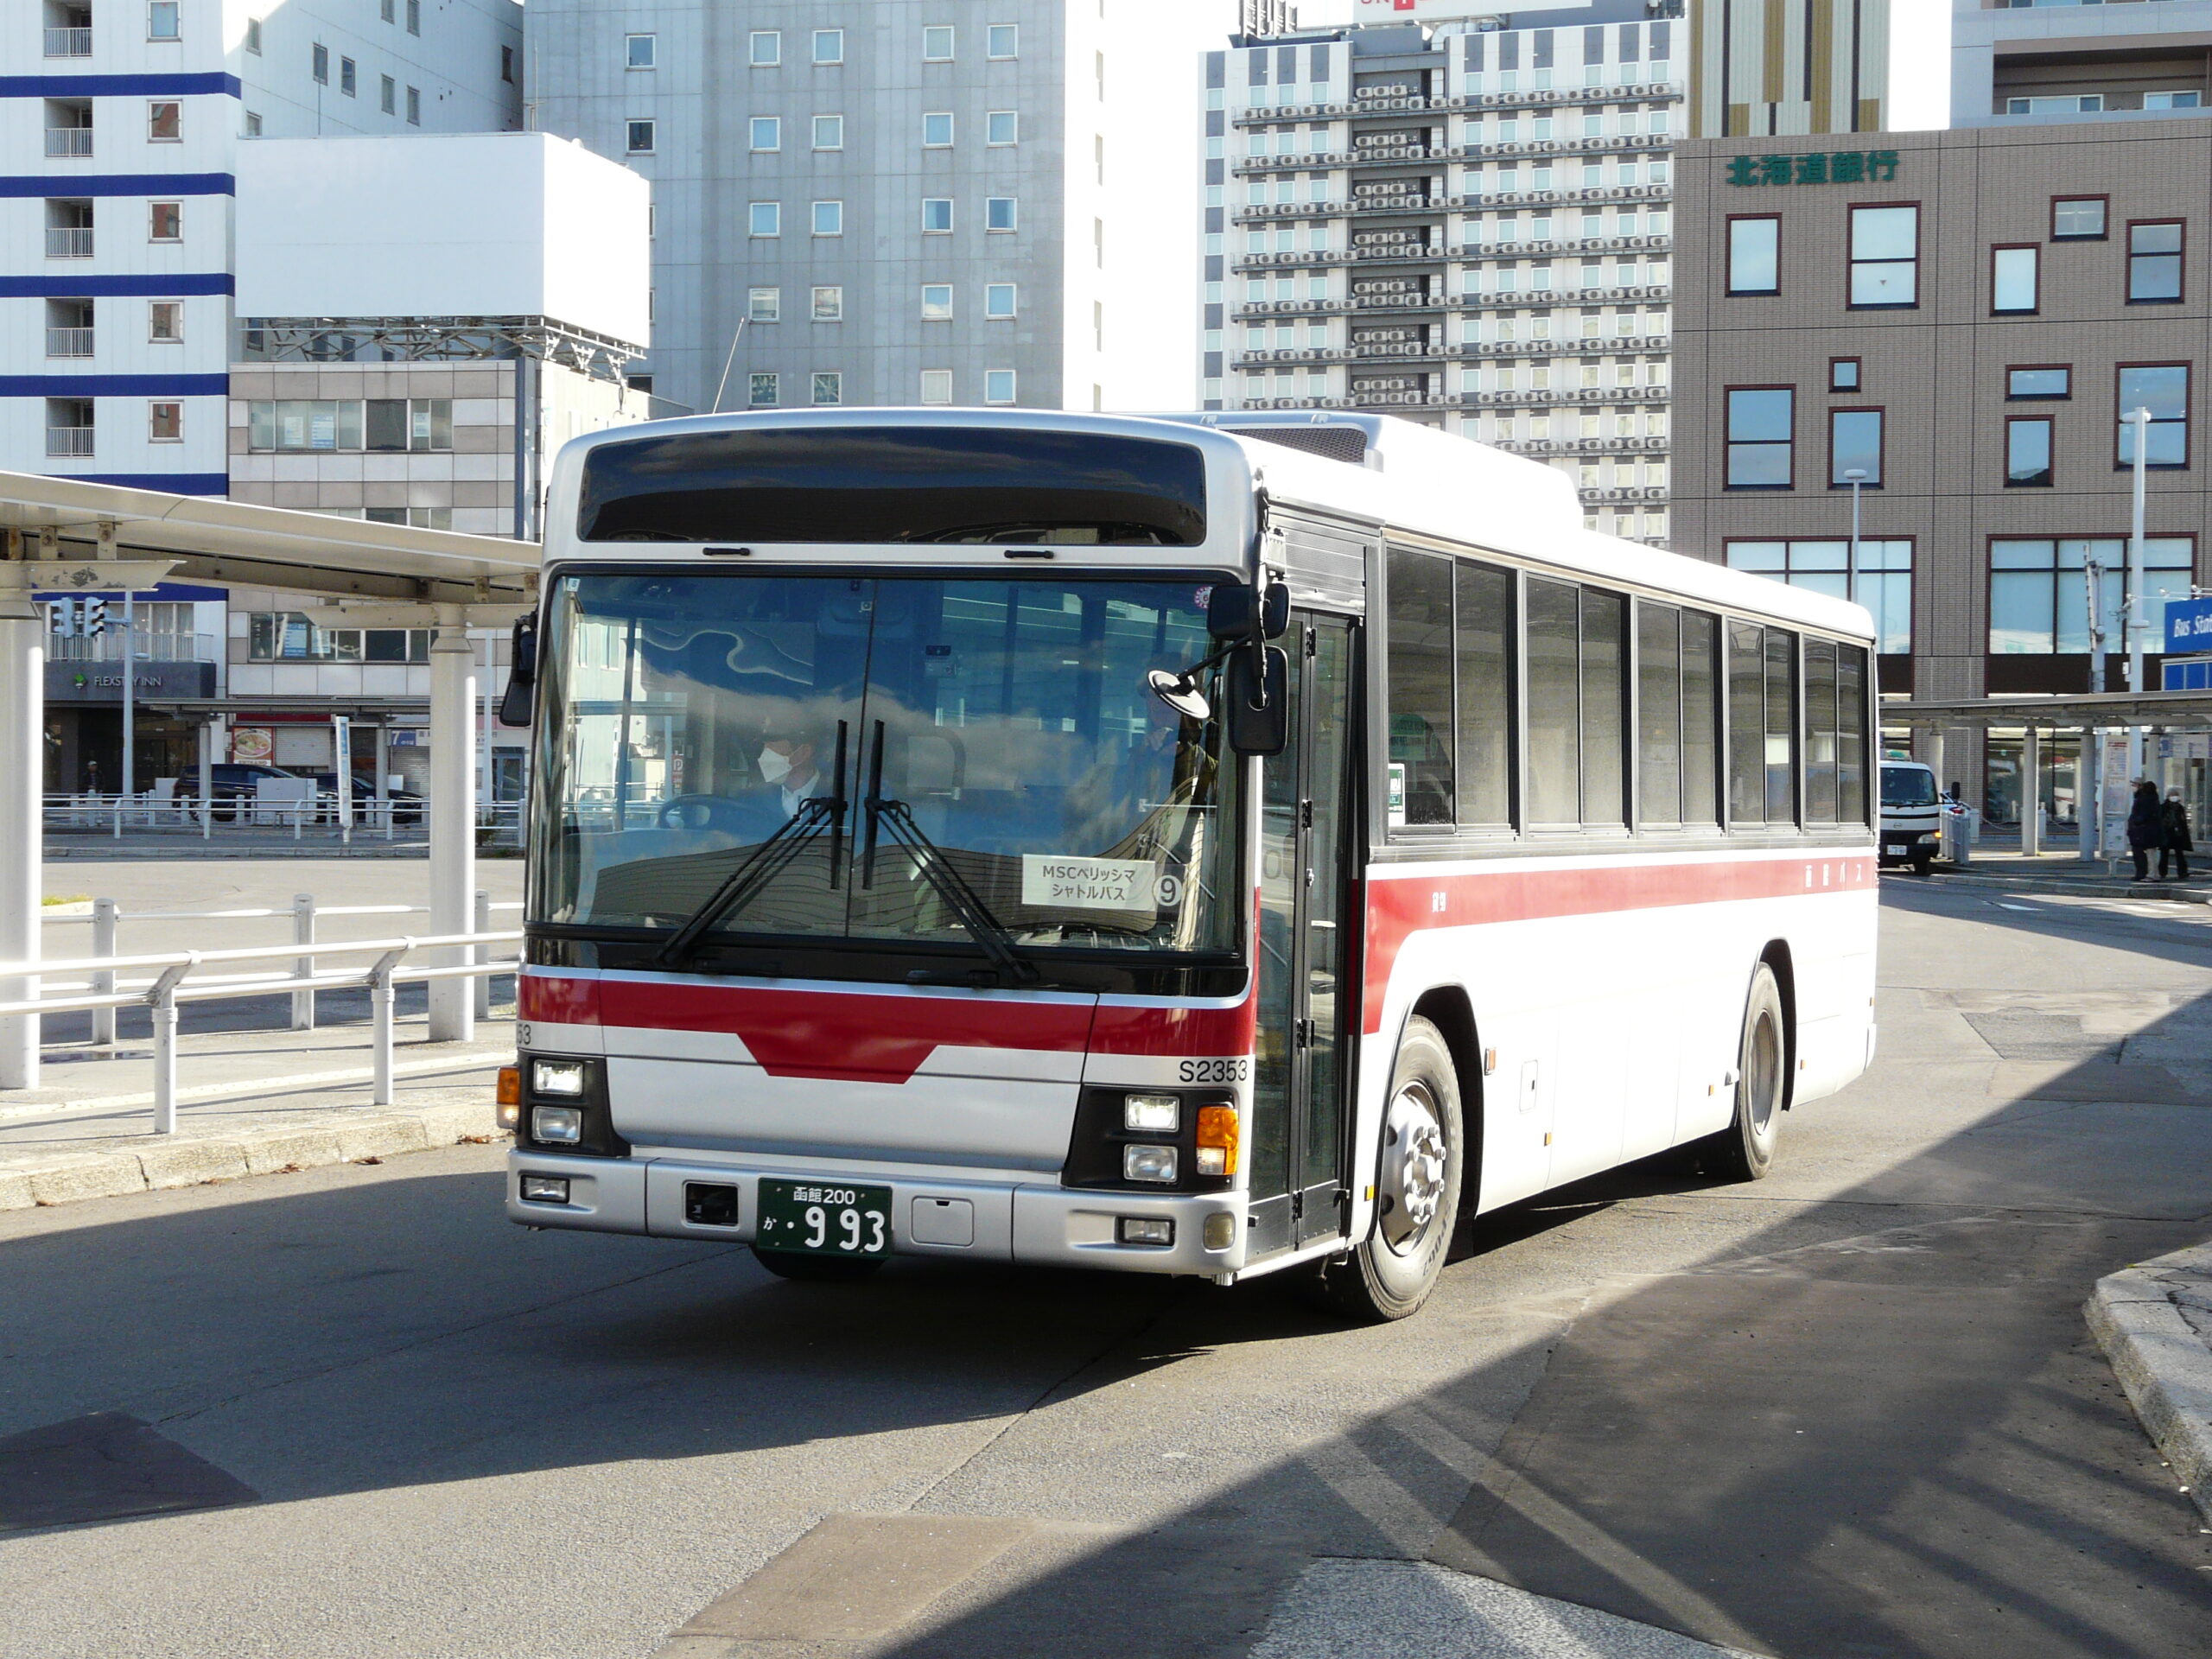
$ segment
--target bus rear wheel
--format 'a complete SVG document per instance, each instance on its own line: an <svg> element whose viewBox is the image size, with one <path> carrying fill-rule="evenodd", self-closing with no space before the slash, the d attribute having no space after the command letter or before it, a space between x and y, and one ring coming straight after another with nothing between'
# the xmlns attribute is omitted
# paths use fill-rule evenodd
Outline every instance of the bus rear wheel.
<svg viewBox="0 0 2212 1659"><path fill-rule="evenodd" d="M882 1264L877 1257L855 1259L779 1250L764 1250L754 1247L753 1255L761 1266L778 1276L797 1281L822 1282L853 1282L870 1277Z"/></svg>
<svg viewBox="0 0 2212 1659"><path fill-rule="evenodd" d="M1465 1136L1461 1098L1449 1049L1434 1025L1417 1016L1408 1022L1395 1060L1376 1167L1375 1217L1366 1239L1345 1255L1309 1268L1303 1289L1306 1299L1331 1313L1365 1323L1408 1318L1423 1305L1440 1274L1459 1212L1463 1179Z"/></svg>
<svg viewBox="0 0 2212 1659"><path fill-rule="evenodd" d="M1734 1118L1728 1128L1710 1138L1707 1147L1713 1172L1732 1181L1749 1181L1764 1178L1773 1167L1784 1099L1788 1046L1784 1029L1784 1013L1777 983L1770 967L1762 961L1752 976L1740 1041Z"/></svg>

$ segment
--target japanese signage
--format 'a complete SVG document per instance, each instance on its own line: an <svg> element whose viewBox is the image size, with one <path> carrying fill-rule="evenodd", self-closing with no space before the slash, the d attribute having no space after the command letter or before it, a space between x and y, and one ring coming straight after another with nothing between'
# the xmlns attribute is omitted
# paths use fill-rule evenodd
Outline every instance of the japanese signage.
<svg viewBox="0 0 2212 1659"><path fill-rule="evenodd" d="M2167 601L2164 609L2166 641L2164 650L2169 654L2196 654L2212 653L2212 597Z"/></svg>
<svg viewBox="0 0 2212 1659"><path fill-rule="evenodd" d="M1874 150L1730 157L1726 181L1733 186L1849 184L1891 181L1897 178L1899 157L1895 150Z"/></svg>

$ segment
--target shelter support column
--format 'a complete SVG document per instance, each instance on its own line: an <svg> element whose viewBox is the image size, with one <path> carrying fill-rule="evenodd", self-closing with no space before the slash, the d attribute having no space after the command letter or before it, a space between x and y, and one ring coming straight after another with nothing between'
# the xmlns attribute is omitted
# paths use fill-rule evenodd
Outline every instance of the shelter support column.
<svg viewBox="0 0 2212 1659"><path fill-rule="evenodd" d="M2093 727L2082 729L2080 761L2077 768L2076 814L2080 827L2080 856L2088 862L2101 861L2103 819L2101 741L2098 730Z"/></svg>
<svg viewBox="0 0 2212 1659"><path fill-rule="evenodd" d="M465 607L442 603L436 607L436 633L431 650L429 836L431 932L438 936L470 932L474 915L476 758L474 717L478 681L474 647L466 627ZM474 1037L474 995L468 980L451 977L429 982L429 1037L431 1041L468 1040ZM440 965L462 963L470 954L464 946L437 952Z"/></svg>
<svg viewBox="0 0 2212 1659"><path fill-rule="evenodd" d="M2018 796L2019 801L2021 851L2024 856L2037 856L2041 851L2041 733L2032 721L2024 728L2021 755Z"/></svg>
<svg viewBox="0 0 2212 1659"><path fill-rule="evenodd" d="M0 961L29 963L41 957L45 630L29 586L29 572L20 560L10 560L0 569ZM0 1018L0 1090L31 1089L40 1084L40 1018L35 1014ZM0 1000L27 1000L39 994L36 977L0 980Z"/></svg>

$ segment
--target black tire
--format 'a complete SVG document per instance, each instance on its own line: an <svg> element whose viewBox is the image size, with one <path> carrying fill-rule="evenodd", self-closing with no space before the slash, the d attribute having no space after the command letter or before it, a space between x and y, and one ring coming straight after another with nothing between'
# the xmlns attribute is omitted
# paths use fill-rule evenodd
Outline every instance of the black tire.
<svg viewBox="0 0 2212 1659"><path fill-rule="evenodd" d="M1919 877L1927 878L1931 876L1936 856L1933 852L1916 852L1912 856L1911 861L1915 874Z"/></svg>
<svg viewBox="0 0 2212 1659"><path fill-rule="evenodd" d="M1406 1318L1421 1307L1440 1276L1458 1217L1466 1157L1461 1097L1448 1047L1433 1023L1416 1016L1407 1025L1394 1066L1377 1166L1376 1215L1366 1239L1345 1255L1307 1268L1300 1289L1303 1300L1338 1317L1357 1322L1383 1322Z"/></svg>
<svg viewBox="0 0 2212 1659"><path fill-rule="evenodd" d="M854 1282L871 1277L882 1265L880 1258L848 1258L779 1250L764 1250L755 1247L753 1253L761 1266L779 1277L796 1281L814 1282Z"/></svg>
<svg viewBox="0 0 2212 1659"><path fill-rule="evenodd" d="M1788 1043L1783 1006L1772 969L1762 961L1752 975L1739 1044L1734 1116L1729 1128L1709 1138L1704 1147L1707 1167L1725 1179L1742 1182L1764 1179L1773 1167L1786 1096Z"/></svg>

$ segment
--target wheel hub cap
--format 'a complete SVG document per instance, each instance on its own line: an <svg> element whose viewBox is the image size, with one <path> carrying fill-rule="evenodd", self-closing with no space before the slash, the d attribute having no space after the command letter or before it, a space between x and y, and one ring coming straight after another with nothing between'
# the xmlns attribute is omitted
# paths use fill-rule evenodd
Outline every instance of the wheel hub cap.
<svg viewBox="0 0 2212 1659"><path fill-rule="evenodd" d="M1386 1119L1379 1179L1380 1230L1385 1243L1402 1255L1414 1253L1440 1211L1445 1189L1446 1152L1440 1116L1426 1086L1415 1082L1406 1086L1391 1101Z"/></svg>

